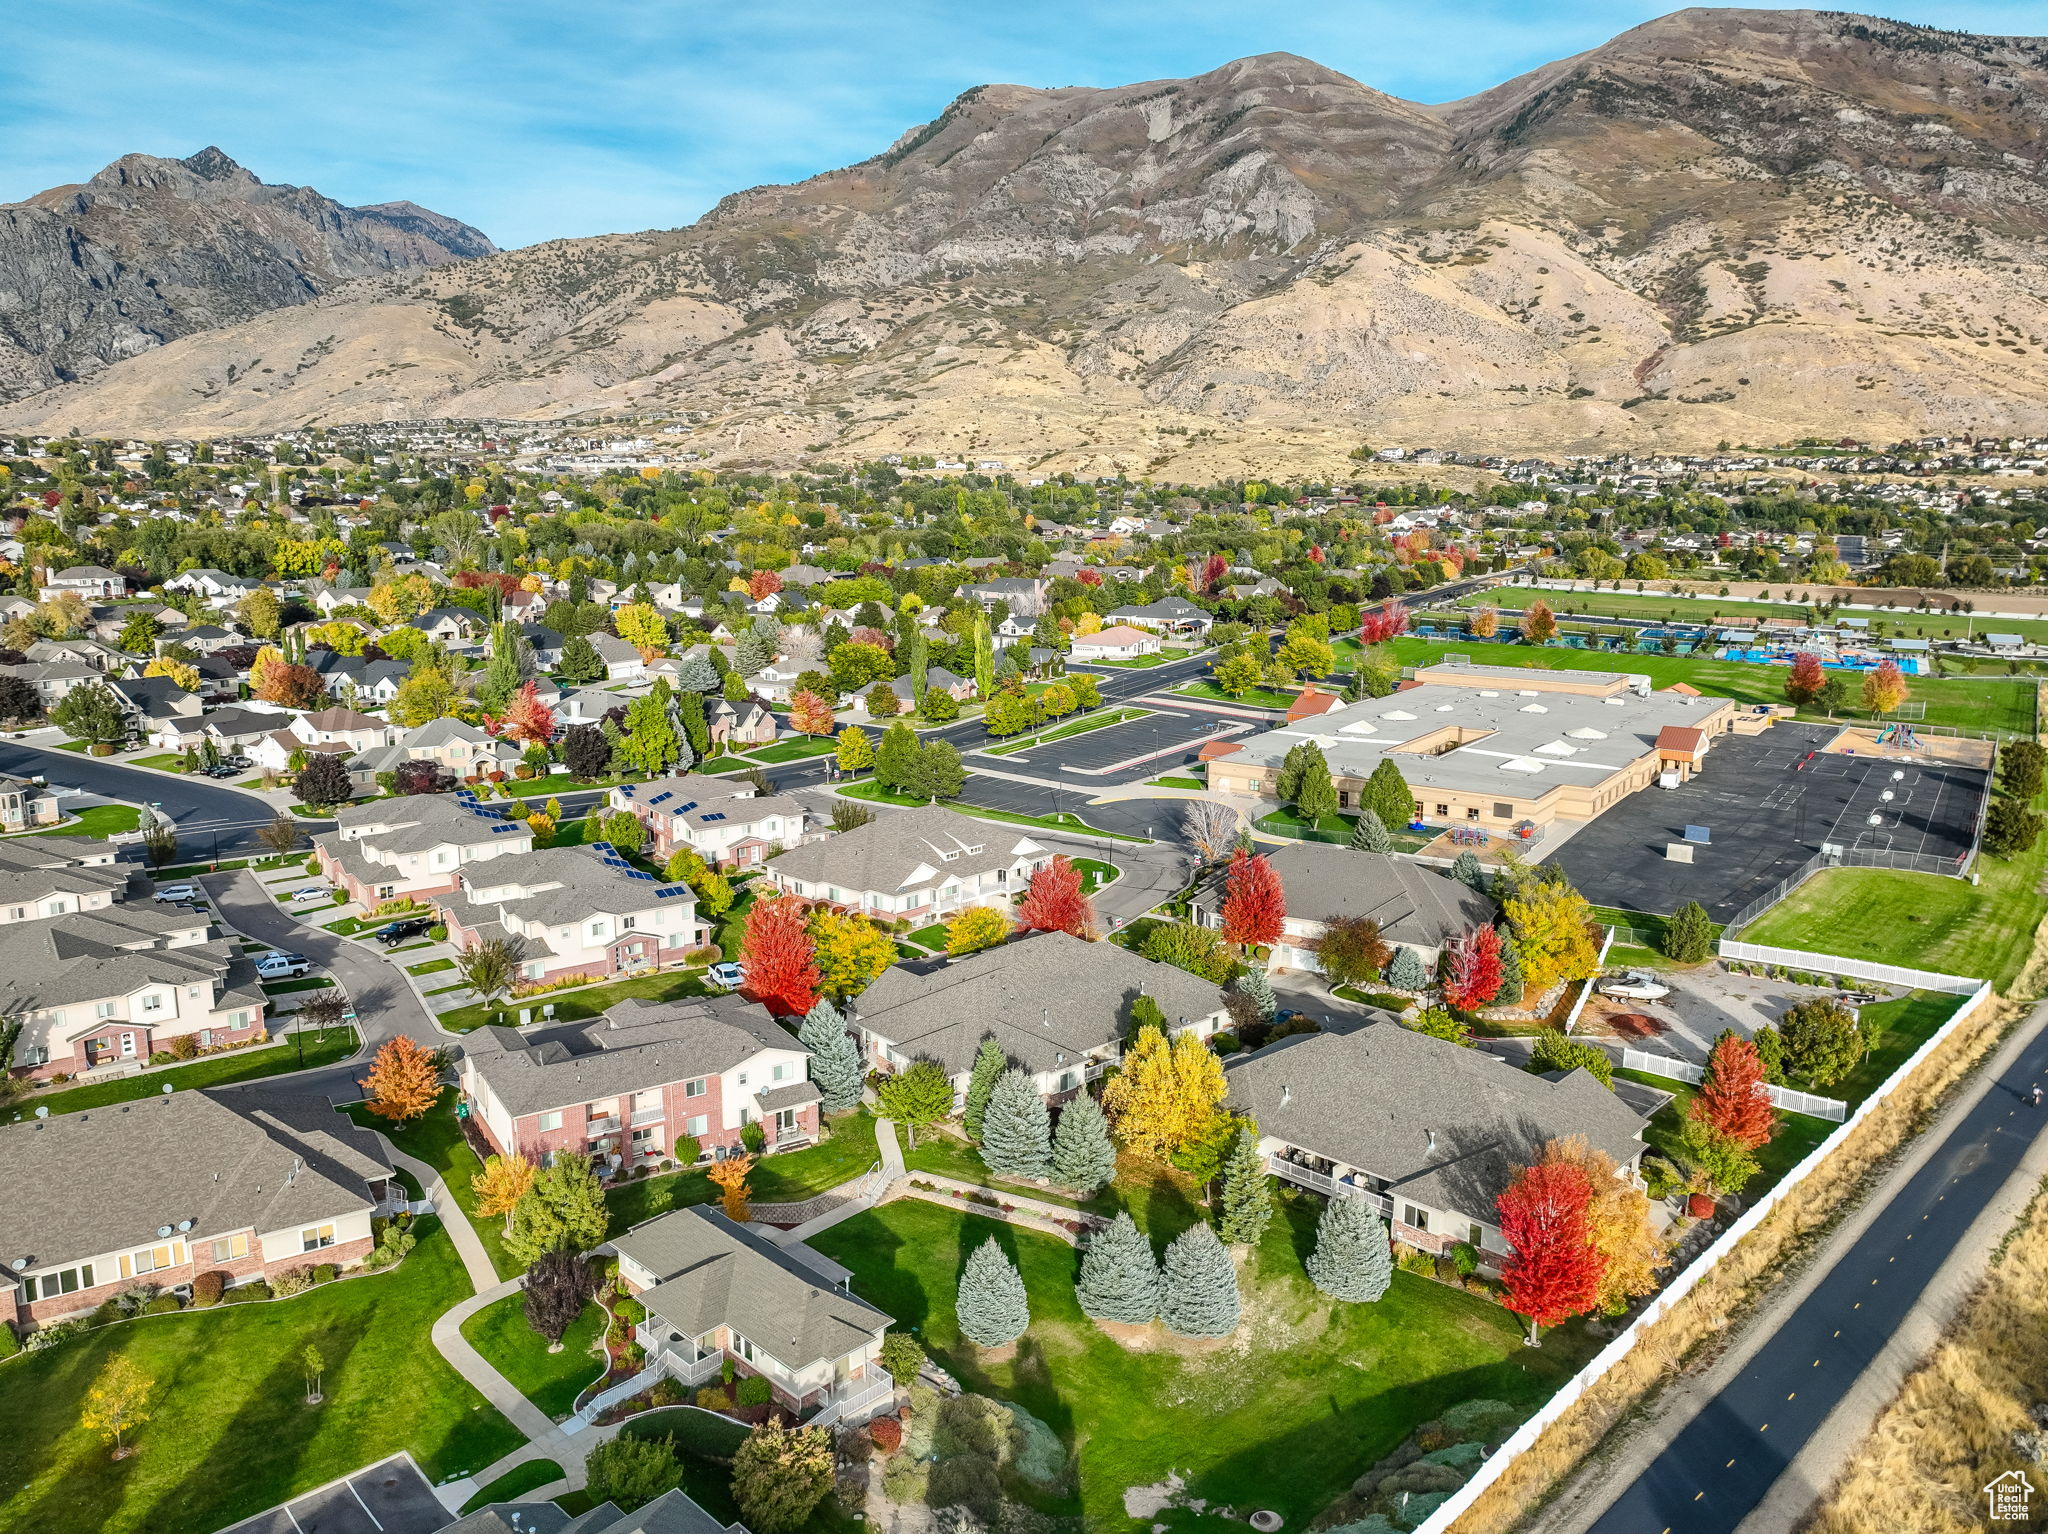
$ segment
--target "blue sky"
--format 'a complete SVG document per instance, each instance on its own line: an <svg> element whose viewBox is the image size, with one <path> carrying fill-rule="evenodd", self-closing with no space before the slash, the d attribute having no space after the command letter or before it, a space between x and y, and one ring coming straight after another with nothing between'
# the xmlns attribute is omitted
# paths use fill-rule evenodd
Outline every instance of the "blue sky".
<svg viewBox="0 0 2048 1534"><path fill-rule="evenodd" d="M977 82L1104 86L1197 73L1248 53L1294 51L1411 100L1451 100L1588 47L1673 6L1607 0L1127 0L1113 5L1005 0L949 5L917 0L786 0L782 4L577 0L15 0L0 65L0 202L85 177L126 151L182 156L213 142L266 180L309 184L349 204L406 198L475 224L503 244L688 223L730 190L795 179L870 156ZM1883 12L1912 21L1993 33L2048 33L2044 0L1888 0Z"/></svg>

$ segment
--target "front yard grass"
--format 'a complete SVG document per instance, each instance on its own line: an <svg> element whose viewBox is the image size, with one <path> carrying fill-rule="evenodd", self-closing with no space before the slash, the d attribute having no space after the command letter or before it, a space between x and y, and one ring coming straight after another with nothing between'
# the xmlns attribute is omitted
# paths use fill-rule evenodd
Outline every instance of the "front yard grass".
<svg viewBox="0 0 2048 1534"><path fill-rule="evenodd" d="M501 1015L514 1018L520 1008L530 1008L538 1018L546 1005L554 1005L556 1021L594 1017L626 998L662 1001L708 993L700 969L661 972L573 990L540 993L531 997L499 1000L488 1004L480 1002L442 1014L436 1019L443 1028L456 1032L468 1032ZM440 962L451 968L453 960Z"/></svg>
<svg viewBox="0 0 2048 1534"><path fill-rule="evenodd" d="M1246 707L1283 710L1291 707L1297 697L1295 693L1259 687L1251 688L1239 696L1227 693L1210 680L1195 680L1176 687L1171 691L1182 695Z"/></svg>
<svg viewBox="0 0 2048 1534"><path fill-rule="evenodd" d="M565 1473L559 1464L551 1460L540 1459L523 1462L477 1491L461 1508L461 1515L466 1516L496 1502L518 1501L539 1488L563 1479Z"/></svg>
<svg viewBox="0 0 2048 1534"><path fill-rule="evenodd" d="M874 1119L862 1108L826 1118L830 1136L809 1148L761 1157L748 1180L754 1204L801 1202L869 1171L879 1158ZM606 1192L614 1236L672 1209L712 1201L716 1192L702 1167L622 1182Z"/></svg>
<svg viewBox="0 0 2048 1534"><path fill-rule="evenodd" d="M273 982L263 982L262 989L269 995L283 995L333 987L337 982L331 978L314 976Z"/></svg>
<svg viewBox="0 0 2048 1534"><path fill-rule="evenodd" d="M130 759L129 765L179 773L184 771L185 757L180 753L162 753Z"/></svg>
<svg viewBox="0 0 2048 1534"><path fill-rule="evenodd" d="M120 804L95 805L79 811L75 822L31 834L40 835L58 835L101 838L133 831L138 828L141 810L136 806Z"/></svg>
<svg viewBox="0 0 2048 1534"><path fill-rule="evenodd" d="M2041 888L2048 871L2048 836L2042 836L2031 850L2005 860L1980 853L1976 866L1978 885L1939 875L1864 868L1836 868L1820 872L1739 934L1742 941L1988 979L2002 992L2016 978L2031 951L2036 930L2048 915L2048 897Z"/></svg>
<svg viewBox="0 0 2048 1534"><path fill-rule="evenodd" d="M1119 708L1073 720L1017 740L1009 740L998 746L984 748L987 755L1006 756L1037 746L1051 743L1102 728L1148 716L1151 711L1140 708Z"/></svg>
<svg viewBox="0 0 2048 1534"><path fill-rule="evenodd" d="M547 1341L531 1328L525 1314L525 1294L511 1294L469 1317L461 1326L462 1335L528 1399L558 1422L567 1419L574 1411L576 1397L605 1371L597 1350L606 1327L606 1313L593 1301L564 1333L562 1351L550 1353Z"/></svg>
<svg viewBox="0 0 2048 1534"><path fill-rule="evenodd" d="M359 1125L384 1133L397 1150L436 1168L481 1241L500 1279L514 1277L524 1269L503 1250L503 1219L479 1217L471 1181L483 1166L467 1141L453 1111L455 1091L449 1087L438 1104L424 1116L400 1127L370 1112L362 1102L348 1105L341 1110Z"/></svg>
<svg viewBox="0 0 2048 1534"><path fill-rule="evenodd" d="M406 966L406 973L415 976L423 976L455 969L455 960L451 957L443 957Z"/></svg>
<svg viewBox="0 0 2048 1534"><path fill-rule="evenodd" d="M231 1306L112 1325L58 1347L7 1361L0 1379L0 1526L53 1534L134 1534L217 1529L406 1448L434 1482L472 1474L518 1446L522 1437L444 1362L429 1340L432 1320L470 1292L447 1233L429 1218L411 1256L389 1273L332 1283L286 1301ZM131 1434L134 1456L115 1462L104 1442L79 1421L87 1390L116 1355L130 1358L153 1382L152 1419ZM324 1403L309 1407L301 1358L309 1344L325 1358Z"/></svg>
<svg viewBox="0 0 2048 1534"><path fill-rule="evenodd" d="M902 1200L856 1216L814 1238L812 1245L853 1271L855 1292L910 1327L967 1388L1015 1402L1054 1428L1078 1457L1079 1497L1060 1510L1079 1512L1090 1531L1135 1530L1152 1525L1125 1513L1123 1492L1181 1475L1191 1496L1240 1511L1268 1507L1299 1528L1418 1425L1460 1400L1492 1397L1531 1411L1585 1361L1594 1346L1577 1323L1549 1332L1541 1349L1524 1348L1517 1318L1481 1298L1402 1272L1374 1305L1334 1305L1305 1279L1303 1257L1312 1247L1319 1201L1282 1195L1281 1212L1245 1269L1247 1331L1242 1344L1213 1352L1175 1346L1127 1352L1083 1317L1074 1299L1077 1252L1059 1240L920 1201ZM969 1251L991 1237L1018 1263L1029 1293L1033 1322L1011 1357L993 1361L961 1336L953 1308L959 1274ZM1174 1527L1234 1527L1213 1514L1198 1521L1177 1513Z"/></svg>
<svg viewBox="0 0 2048 1534"><path fill-rule="evenodd" d="M1082 874L1082 889L1084 894L1091 895L1121 877L1121 869L1115 865L1101 860L1086 858L1073 859L1074 866Z"/></svg>
<svg viewBox="0 0 2048 1534"><path fill-rule="evenodd" d="M831 736L784 739L758 750L746 753L745 760L767 764L774 764L818 757L836 750L836 742Z"/></svg>
<svg viewBox="0 0 2048 1534"><path fill-rule="evenodd" d="M17 1108L22 1112L46 1106L51 1114L68 1113L157 1097L167 1083L180 1090L225 1085L334 1064L354 1054L359 1046L354 1028L343 1026L301 1035L266 1046L226 1052L183 1065L41 1093L22 1099Z"/></svg>

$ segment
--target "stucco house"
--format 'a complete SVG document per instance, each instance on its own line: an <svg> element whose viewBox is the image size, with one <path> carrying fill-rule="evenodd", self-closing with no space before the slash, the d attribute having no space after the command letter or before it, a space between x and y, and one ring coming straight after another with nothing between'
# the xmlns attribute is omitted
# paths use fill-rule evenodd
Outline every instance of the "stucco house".
<svg viewBox="0 0 2048 1534"><path fill-rule="evenodd" d="M973 820L943 808L931 807L886 814L869 823L789 851L765 865L762 877L788 894L889 920L904 917L930 921L973 905L1004 905L1027 886L1032 873L1051 862L1052 852L1019 829Z"/></svg>
<svg viewBox="0 0 2048 1534"><path fill-rule="evenodd" d="M691 773L644 784L624 784L609 791L608 808L632 813L650 832L652 857L662 861L679 848L688 847L720 868L750 867L804 841L808 816L801 801L782 795L759 796L750 781Z"/></svg>

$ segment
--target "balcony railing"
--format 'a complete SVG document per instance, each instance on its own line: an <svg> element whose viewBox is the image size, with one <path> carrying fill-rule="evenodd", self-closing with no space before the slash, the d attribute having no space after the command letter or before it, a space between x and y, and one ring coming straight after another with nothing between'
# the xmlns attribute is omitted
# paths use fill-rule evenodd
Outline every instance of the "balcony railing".
<svg viewBox="0 0 2048 1534"><path fill-rule="evenodd" d="M645 1110L640 1110L633 1113L631 1120L632 1127L640 1127L662 1122L665 1117L665 1109L660 1108Z"/></svg>
<svg viewBox="0 0 2048 1534"><path fill-rule="evenodd" d="M1362 1182L1313 1169L1279 1155L1274 1155L1268 1158L1268 1170L1273 1174L1296 1185L1329 1197L1344 1196L1362 1196L1382 1219L1392 1219L1393 1207L1391 1199L1366 1187Z"/></svg>
<svg viewBox="0 0 2048 1534"><path fill-rule="evenodd" d="M617 1133L620 1128L620 1119L615 1116L589 1119L586 1124L586 1132L590 1137L595 1137Z"/></svg>

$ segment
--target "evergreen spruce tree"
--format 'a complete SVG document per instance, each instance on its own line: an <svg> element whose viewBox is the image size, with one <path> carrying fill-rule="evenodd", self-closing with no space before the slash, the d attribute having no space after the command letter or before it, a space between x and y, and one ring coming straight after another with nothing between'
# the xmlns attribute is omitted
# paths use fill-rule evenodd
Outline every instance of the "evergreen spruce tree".
<svg viewBox="0 0 2048 1534"><path fill-rule="evenodd" d="M857 1106L862 1097L863 1077L859 1049L841 1016L831 1003L821 997L804 1019L798 1031L799 1041L812 1051L811 1078L819 1086L825 1111L840 1112Z"/></svg>
<svg viewBox="0 0 2048 1534"><path fill-rule="evenodd" d="M1109 1227L1094 1234L1083 1253L1076 1288L1077 1301L1084 1313L1097 1320L1136 1325L1149 1324L1159 1313L1161 1294L1160 1272L1149 1240L1135 1225L1128 1212L1119 1212Z"/></svg>
<svg viewBox="0 0 2048 1534"><path fill-rule="evenodd" d="M1265 968L1261 964L1248 964L1235 983L1236 989L1251 1000L1258 1008L1262 1019L1270 1022L1277 1012L1277 999Z"/></svg>
<svg viewBox="0 0 2048 1534"><path fill-rule="evenodd" d="M1084 1093L1067 1104L1061 1111L1052 1145L1052 1178L1056 1183L1086 1195L1094 1192L1114 1179L1116 1171L1116 1153L1103 1112L1095 1100Z"/></svg>
<svg viewBox="0 0 2048 1534"><path fill-rule="evenodd" d="M1375 810L1390 830L1408 825L1414 817L1414 798L1396 763L1389 757L1383 757L1369 780L1362 796L1365 805Z"/></svg>
<svg viewBox="0 0 2048 1534"><path fill-rule="evenodd" d="M1393 852L1394 844L1386 826L1374 809L1367 807L1360 810L1349 844L1353 849L1385 854Z"/></svg>
<svg viewBox="0 0 2048 1534"><path fill-rule="evenodd" d="M986 1035L982 1040L971 1068L970 1077L964 1096L962 1122L970 1139L980 1141L984 1131L984 1115L997 1082L1009 1067L1003 1050L992 1035Z"/></svg>
<svg viewBox="0 0 2048 1534"><path fill-rule="evenodd" d="M1429 983L1428 969L1414 950L1404 945L1396 949L1386 972L1387 980L1392 988L1403 991L1420 992L1426 989Z"/></svg>
<svg viewBox="0 0 2048 1534"><path fill-rule="evenodd" d="M1241 1129L1223 1166L1219 1232L1223 1240L1234 1245L1257 1246L1274 1212L1271 1183L1252 1128Z"/></svg>
<svg viewBox="0 0 2048 1534"><path fill-rule="evenodd" d="M1027 1292L1017 1269L992 1237L970 1255L962 1273L956 1298L956 1314L962 1332L979 1345L994 1348L1013 1342L1026 1330L1030 1320Z"/></svg>
<svg viewBox="0 0 2048 1534"><path fill-rule="evenodd" d="M1008 1070L998 1079L983 1117L982 1157L992 1171L1010 1177L1039 1178L1048 1174L1051 1154L1051 1128L1048 1107L1027 1073L1021 1070Z"/></svg>
<svg viewBox="0 0 2048 1534"><path fill-rule="evenodd" d="M1666 955L1681 963L1698 963L1707 958L1712 949L1712 926L1707 912L1697 901L1689 900L1678 908L1669 919L1662 946Z"/></svg>
<svg viewBox="0 0 2048 1534"><path fill-rule="evenodd" d="M1481 893L1485 893L1485 877L1483 868L1476 854L1468 850L1458 854L1454 860L1450 872L1452 878Z"/></svg>
<svg viewBox="0 0 2048 1534"><path fill-rule="evenodd" d="M1366 1200L1355 1195L1329 1199L1319 1220L1315 1248L1304 1267L1316 1287L1336 1299L1355 1302L1374 1302L1385 1294L1392 1278L1393 1264L1386 1228Z"/></svg>
<svg viewBox="0 0 2048 1534"><path fill-rule="evenodd" d="M682 661L676 670L676 683L680 689L701 695L717 691L721 680L718 672L703 655L693 655Z"/></svg>
<svg viewBox="0 0 2048 1534"><path fill-rule="evenodd" d="M1524 996L1524 979L1518 948L1512 937L1505 937L1500 946L1501 986L1493 1001L1493 1006L1507 1006L1519 1003Z"/></svg>
<svg viewBox="0 0 2048 1534"><path fill-rule="evenodd" d="M1233 1261L1212 1227L1200 1222L1187 1230L1168 1247L1163 1266L1160 1312L1168 1328L1179 1335L1191 1337L1222 1337L1236 1329L1242 1311Z"/></svg>

